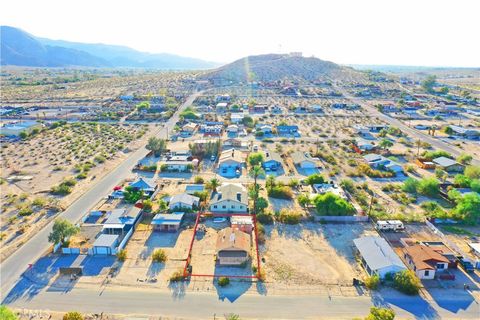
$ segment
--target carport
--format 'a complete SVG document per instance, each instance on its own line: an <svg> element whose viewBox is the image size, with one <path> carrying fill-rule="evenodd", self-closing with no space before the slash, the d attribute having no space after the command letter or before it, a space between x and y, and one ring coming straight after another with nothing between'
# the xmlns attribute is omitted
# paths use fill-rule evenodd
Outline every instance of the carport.
<svg viewBox="0 0 480 320"><path fill-rule="evenodd" d="M96 240L93 245L92 250L92 254L95 255L114 255L116 252L115 248L116 248L119 242L119 235L101 234Z"/></svg>

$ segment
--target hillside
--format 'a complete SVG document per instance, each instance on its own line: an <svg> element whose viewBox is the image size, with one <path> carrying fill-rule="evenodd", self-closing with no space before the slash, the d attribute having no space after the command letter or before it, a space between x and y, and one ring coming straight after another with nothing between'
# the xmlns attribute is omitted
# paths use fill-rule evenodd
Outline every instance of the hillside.
<svg viewBox="0 0 480 320"><path fill-rule="evenodd" d="M82 43L59 40L54 40L36 37L20 29L7 26L1 26L1 65L10 65L40 67L60 67L73 66L96 67L121 67L148 68L170 70L205 69L217 67L218 64L202 60L165 53L153 54L142 52L123 46L114 45Z"/></svg>
<svg viewBox="0 0 480 320"><path fill-rule="evenodd" d="M317 58L296 56L285 54L266 54L264 55L250 56L235 61L219 68L205 75L206 78L212 80L223 80L237 82L262 81L275 81L285 79L310 80L315 80L327 77L332 77L344 72L346 68L340 66L331 62L321 60Z"/></svg>

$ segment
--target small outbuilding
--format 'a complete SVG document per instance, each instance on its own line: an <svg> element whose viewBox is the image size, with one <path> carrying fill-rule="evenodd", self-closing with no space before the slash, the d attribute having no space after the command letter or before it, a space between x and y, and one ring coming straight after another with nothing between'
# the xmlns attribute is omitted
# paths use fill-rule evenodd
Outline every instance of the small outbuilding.
<svg viewBox="0 0 480 320"><path fill-rule="evenodd" d="M242 231L231 228L225 228L219 232L216 244L217 260L218 265L233 266L239 266L249 261L250 255L251 242L250 235Z"/></svg>
<svg viewBox="0 0 480 320"><path fill-rule="evenodd" d="M179 230L184 214L185 213L179 212L178 213L164 214L156 214L153 218L151 222L154 231L175 232Z"/></svg>
<svg viewBox="0 0 480 320"><path fill-rule="evenodd" d="M107 234L101 234L95 241L93 244L92 249L92 254L95 255L115 255L116 253L116 247L118 246L119 242L119 235Z"/></svg>

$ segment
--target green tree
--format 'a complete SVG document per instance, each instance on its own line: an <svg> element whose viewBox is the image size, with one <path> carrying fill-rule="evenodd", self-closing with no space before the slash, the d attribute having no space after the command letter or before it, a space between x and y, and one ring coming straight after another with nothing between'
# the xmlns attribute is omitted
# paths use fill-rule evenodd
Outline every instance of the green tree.
<svg viewBox="0 0 480 320"><path fill-rule="evenodd" d="M255 152L257 153L251 153L248 157L248 162L250 165L251 166L261 165L264 160L263 154L259 152Z"/></svg>
<svg viewBox="0 0 480 320"><path fill-rule="evenodd" d="M456 174L454 178L454 183L458 185L462 188L466 188L470 187L472 180L464 175L462 174Z"/></svg>
<svg viewBox="0 0 480 320"><path fill-rule="evenodd" d="M430 93L434 93L434 89L433 89L436 84L436 76L434 75L429 75L422 83L422 87L426 92Z"/></svg>
<svg viewBox="0 0 480 320"><path fill-rule="evenodd" d="M433 178L425 178L421 180L420 180L419 184L417 188L418 192L421 194L431 197L437 197L439 193L439 182L437 179Z"/></svg>
<svg viewBox="0 0 480 320"><path fill-rule="evenodd" d="M163 139L154 137L150 137L146 146L146 149L154 152L155 156L159 156L165 151L166 147L166 141Z"/></svg>
<svg viewBox="0 0 480 320"><path fill-rule="evenodd" d="M73 311L74 312L70 312L66 313L63 317L63 320L82 320L85 318L79 312Z"/></svg>
<svg viewBox="0 0 480 320"><path fill-rule="evenodd" d="M134 204L135 203L141 199L142 199L144 194L143 191L132 187L133 186L127 186L126 188L125 186L125 191L123 192L124 198L124 200L128 203Z"/></svg>
<svg viewBox="0 0 480 320"><path fill-rule="evenodd" d="M48 241L54 244L62 243L61 244L63 248L67 243L67 238L68 238L76 234L80 231L80 228L76 226L67 220L62 218L55 219L55 221L51 232L48 237Z"/></svg>
<svg viewBox="0 0 480 320"><path fill-rule="evenodd" d="M298 203L303 207L305 207L311 204L311 200L308 194L300 194L297 198Z"/></svg>
<svg viewBox="0 0 480 320"><path fill-rule="evenodd" d="M393 146L393 142L386 138L385 138L381 140L378 145L385 150Z"/></svg>
<svg viewBox="0 0 480 320"><path fill-rule="evenodd" d="M355 213L355 209L352 204L351 204L344 199L330 192L328 192L322 195L318 195L313 201L316 207L317 215L335 216L339 216L352 215Z"/></svg>
<svg viewBox="0 0 480 320"><path fill-rule="evenodd" d="M463 221L469 224L476 224L480 217L480 195L477 193L468 193L461 197L456 199L457 204L455 208L454 207L454 212L456 215L461 217Z"/></svg>
<svg viewBox="0 0 480 320"><path fill-rule="evenodd" d="M213 191L211 192L215 192L216 191L220 184L219 180L216 178L212 178L211 180L207 182L206 187L207 189Z"/></svg>
<svg viewBox="0 0 480 320"><path fill-rule="evenodd" d="M21 133L20 131L19 137L23 140L27 138L28 137L28 133L26 131L22 131Z"/></svg>
<svg viewBox="0 0 480 320"><path fill-rule="evenodd" d="M418 293L421 287L421 283L420 281L413 271L409 270L402 270L404 271L397 272L394 277L394 286L400 291L406 294L411 295L419 294Z"/></svg>
<svg viewBox="0 0 480 320"><path fill-rule="evenodd" d="M15 314L15 313L5 306L1 304L0 309L0 319L5 320L17 320L18 318Z"/></svg>
<svg viewBox="0 0 480 320"><path fill-rule="evenodd" d="M394 320L395 316L395 312L391 309L387 308L375 307L371 307L370 310L370 314L364 319L367 320Z"/></svg>
<svg viewBox="0 0 480 320"><path fill-rule="evenodd" d="M257 203L259 191L259 186L257 182L258 177L264 175L265 173L261 166L257 165L252 167L249 173L252 178L253 176L254 181L254 185L253 187L254 191L253 196L254 194L253 200L254 204L253 211L255 215L257 212Z"/></svg>
<svg viewBox="0 0 480 320"><path fill-rule="evenodd" d="M453 135L453 130L450 126L446 126L443 130L445 134L451 135L452 133Z"/></svg>
<svg viewBox="0 0 480 320"><path fill-rule="evenodd" d="M258 197L257 202L257 209L259 213L262 213L267 208L269 204L267 200L263 197Z"/></svg>
<svg viewBox="0 0 480 320"><path fill-rule="evenodd" d="M305 179L305 181L306 183L311 186L315 184L322 184L326 182L325 178L322 175L318 174L313 174L309 176Z"/></svg>

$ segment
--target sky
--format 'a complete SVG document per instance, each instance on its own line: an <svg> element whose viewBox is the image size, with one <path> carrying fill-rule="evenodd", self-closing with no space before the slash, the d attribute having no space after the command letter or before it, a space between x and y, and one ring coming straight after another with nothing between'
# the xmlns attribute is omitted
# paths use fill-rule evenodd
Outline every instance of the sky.
<svg viewBox="0 0 480 320"><path fill-rule="evenodd" d="M137 0L133 1L113 0L2 0L0 6L0 24L20 28L36 36L71 41L125 45L138 50L154 53L165 52L217 62L226 63L248 55L271 53L303 52L304 56L312 56L342 64L480 67L480 0L472 0L275 0Z"/></svg>

